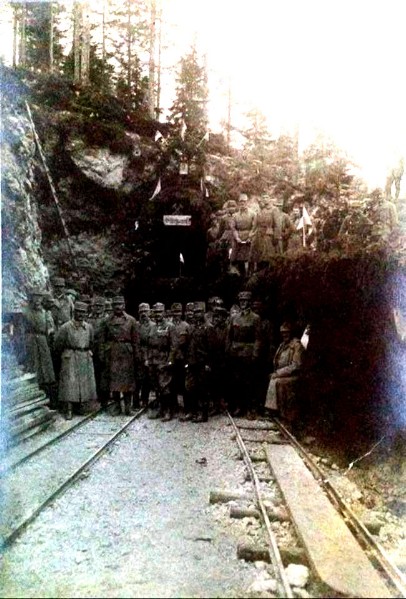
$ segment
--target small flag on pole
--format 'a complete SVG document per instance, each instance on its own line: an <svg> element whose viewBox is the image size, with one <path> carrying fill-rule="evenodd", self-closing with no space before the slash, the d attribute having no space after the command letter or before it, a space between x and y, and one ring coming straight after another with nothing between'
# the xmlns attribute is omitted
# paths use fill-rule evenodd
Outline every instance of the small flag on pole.
<svg viewBox="0 0 406 599"><path fill-rule="evenodd" d="M161 180L159 177L159 179L154 192L152 196L149 199L149 201L153 200L161 191Z"/></svg>
<svg viewBox="0 0 406 599"><path fill-rule="evenodd" d="M303 221L305 225L307 225L311 226L312 224L311 218L310 217L305 206L303 206Z"/></svg>
<svg viewBox="0 0 406 599"><path fill-rule="evenodd" d="M135 231L138 230L139 226L139 222L137 219L134 224L134 229Z"/></svg>
<svg viewBox="0 0 406 599"><path fill-rule="evenodd" d="M179 259L182 264L184 264L184 259L182 253L179 254Z"/></svg>
<svg viewBox="0 0 406 599"><path fill-rule="evenodd" d="M209 141L209 136L210 138L209 131L206 131L206 132L202 138L197 145L198 148L203 142L204 141Z"/></svg>
<svg viewBox="0 0 406 599"><path fill-rule="evenodd" d="M161 131L156 131L155 137L155 141L156 143L159 139L163 138L163 135L159 132Z"/></svg>
<svg viewBox="0 0 406 599"><path fill-rule="evenodd" d="M182 140L184 140L185 134L187 127L185 122L183 118L182 118L181 122L181 126L180 135Z"/></svg>

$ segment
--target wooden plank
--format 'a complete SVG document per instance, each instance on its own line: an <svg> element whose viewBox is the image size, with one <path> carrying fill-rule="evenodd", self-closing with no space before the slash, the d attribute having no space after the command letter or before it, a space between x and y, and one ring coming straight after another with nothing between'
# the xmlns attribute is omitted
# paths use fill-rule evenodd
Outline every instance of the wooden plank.
<svg viewBox="0 0 406 599"><path fill-rule="evenodd" d="M360 598L369 597L391 597L391 594L339 514L324 494L320 486L307 468L294 448L290 446L272 445L265 450L268 462L276 478L289 510L298 535L307 551L311 564L321 580L336 593Z"/></svg>

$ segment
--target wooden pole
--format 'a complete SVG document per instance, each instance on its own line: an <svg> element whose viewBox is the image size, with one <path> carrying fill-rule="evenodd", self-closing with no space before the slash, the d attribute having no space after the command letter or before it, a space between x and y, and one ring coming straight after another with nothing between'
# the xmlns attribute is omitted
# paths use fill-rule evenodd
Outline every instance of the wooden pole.
<svg viewBox="0 0 406 599"><path fill-rule="evenodd" d="M30 108L27 100L25 103L34 137L41 159L48 181L51 191L52 196L55 203L62 226L66 240L70 256L76 269L76 263L69 239L69 234L67 228L60 206L52 179L51 174L48 168L43 150L33 120Z"/></svg>

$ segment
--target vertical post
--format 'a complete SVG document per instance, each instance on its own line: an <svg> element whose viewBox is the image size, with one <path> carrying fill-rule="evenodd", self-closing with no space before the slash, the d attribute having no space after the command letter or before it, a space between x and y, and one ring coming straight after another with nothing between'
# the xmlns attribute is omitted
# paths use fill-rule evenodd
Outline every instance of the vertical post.
<svg viewBox="0 0 406 599"><path fill-rule="evenodd" d="M50 27L49 36L49 69L51 73L53 72L54 62L54 34L53 30L54 24L53 4L52 0L49 4Z"/></svg>
<svg viewBox="0 0 406 599"><path fill-rule="evenodd" d="M150 21L149 44L149 68L148 91L149 99L148 97L149 112L152 119L155 115L155 51L156 29L156 23L157 13L156 0L150 0L151 8Z"/></svg>
<svg viewBox="0 0 406 599"><path fill-rule="evenodd" d="M231 138L231 77L229 77L228 86L228 97L227 118L227 145L230 150Z"/></svg>

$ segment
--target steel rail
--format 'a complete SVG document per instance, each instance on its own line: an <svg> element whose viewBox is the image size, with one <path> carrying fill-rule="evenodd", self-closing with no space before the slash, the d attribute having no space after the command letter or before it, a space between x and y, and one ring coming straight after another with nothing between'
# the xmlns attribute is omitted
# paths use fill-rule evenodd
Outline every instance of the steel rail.
<svg viewBox="0 0 406 599"><path fill-rule="evenodd" d="M313 474L323 487L332 502L342 514L346 522L360 539L365 549L369 551L377 562L385 574L385 578L394 586L395 586L401 597L406 597L406 578L389 558L385 551L373 537L364 525L344 501L338 492L331 483L320 468L314 461L306 450L297 440L283 424L279 419L275 418L273 420L277 425L280 430L298 451Z"/></svg>
<svg viewBox="0 0 406 599"><path fill-rule="evenodd" d="M81 420L65 430L61 434L57 435L42 445L33 450L15 462L9 465L10 466L0 467L0 475L2 475L13 470L18 466L24 463L33 457L37 455L42 451L67 436L83 425L97 416L102 410L102 408L99 408L86 416Z"/></svg>
<svg viewBox="0 0 406 599"><path fill-rule="evenodd" d="M81 473L98 459L106 450L146 409L142 408L133 416L115 433L78 468L64 482L59 485L55 491L36 508L22 521L18 525L14 530L1 540L0 550L3 550L14 542L21 534L36 518L41 512L45 508L73 484Z"/></svg>
<svg viewBox="0 0 406 599"><path fill-rule="evenodd" d="M244 458L245 463L250 473L254 488L257 501L268 535L271 560L284 592L284 597L293 598L294 595L286 576L285 571L275 536L272 530L269 518L261 497L261 492L258 478L253 466L248 452L237 426L228 411L227 413L235 432L237 442Z"/></svg>

